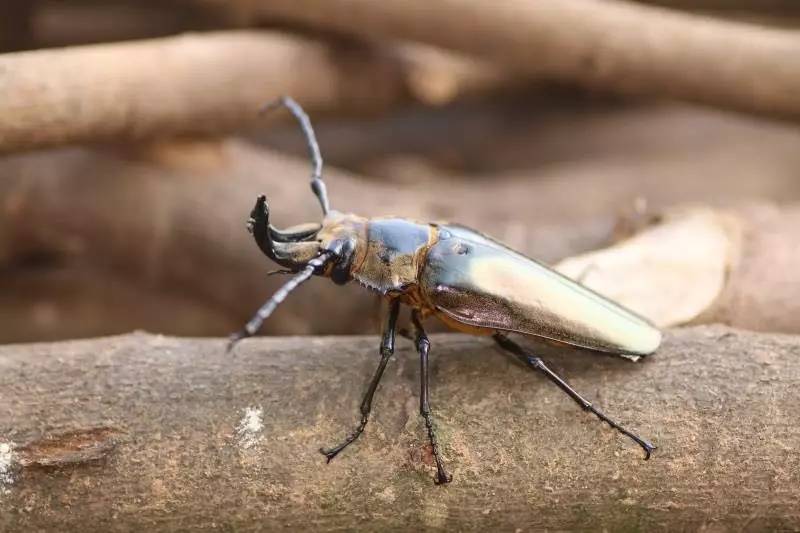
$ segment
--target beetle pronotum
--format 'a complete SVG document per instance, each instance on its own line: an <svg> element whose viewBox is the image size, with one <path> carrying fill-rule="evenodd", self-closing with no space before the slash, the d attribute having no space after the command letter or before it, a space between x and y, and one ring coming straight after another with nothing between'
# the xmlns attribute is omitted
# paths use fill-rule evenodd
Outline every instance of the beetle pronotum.
<svg viewBox="0 0 800 533"><path fill-rule="evenodd" d="M398 314L401 303L411 307L415 345L420 357L421 379L420 412L424 419L437 468L436 484L447 483L453 478L446 472L439 450L429 402L428 358L430 343L421 322L433 315L455 330L475 334L491 334L499 345L530 367L541 372L580 405L641 446L647 459L656 447L606 416L548 367L541 358L529 352L507 336L510 331L599 352L633 356L650 355L660 346L661 332L644 319L570 279L476 231L454 224L422 223L394 217L368 219L331 210L322 177L322 160L309 118L295 100L285 97L264 109L285 106L299 122L307 141L313 164L311 188L320 203L324 217L321 224L283 232L270 224L266 196L258 196L247 225L261 251L293 275L258 311L242 330L232 335L228 350L245 337L252 336L290 292L316 274L329 277L338 285L354 280L390 301L380 345L380 361L361 403L359 425L337 446L319 449L329 461L360 436L367 425L375 392L394 349Z"/></svg>

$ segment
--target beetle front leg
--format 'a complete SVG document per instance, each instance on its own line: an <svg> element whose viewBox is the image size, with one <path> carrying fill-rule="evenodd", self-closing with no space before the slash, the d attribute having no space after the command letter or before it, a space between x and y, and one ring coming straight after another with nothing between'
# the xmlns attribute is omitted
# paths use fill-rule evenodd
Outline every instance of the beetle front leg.
<svg viewBox="0 0 800 533"><path fill-rule="evenodd" d="M367 390L364 394L360 408L361 421L354 431L340 444L331 448L320 448L319 452L326 456L328 464L339 453L358 438L364 430L370 415L373 397L390 358L394 352L396 325L399 312L399 301L393 300L390 304L390 308L383 333L380 348L381 359Z"/></svg>
<svg viewBox="0 0 800 533"><path fill-rule="evenodd" d="M429 439L436 464L437 470L436 484L445 484L452 481L452 475L448 474L444 467L439 448L437 439L433 425L429 399L429 369L428 358L430 346L429 340L422 326L421 321L416 310L412 314L412 320L416 333L415 343L420 357L420 380L421 385L420 396L420 413L425 421Z"/></svg>
<svg viewBox="0 0 800 533"><path fill-rule="evenodd" d="M536 370L540 371L560 388L585 410L591 412L601 420L606 422L613 428L636 442L645 451L645 460L649 459L651 454L656 448L653 444L635 434L608 417L584 398L565 381L548 367L542 359L529 353L521 346L504 335L498 333L494 335L495 341L503 348L516 356L524 363Z"/></svg>

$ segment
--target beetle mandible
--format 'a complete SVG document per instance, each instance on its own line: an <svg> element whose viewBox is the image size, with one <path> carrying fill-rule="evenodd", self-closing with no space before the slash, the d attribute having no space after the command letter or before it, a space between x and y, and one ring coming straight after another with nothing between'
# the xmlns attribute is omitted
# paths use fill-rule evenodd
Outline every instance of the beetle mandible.
<svg viewBox="0 0 800 533"><path fill-rule="evenodd" d="M594 351L634 357L654 353L661 341L661 332L643 318L570 279L476 231L454 224L424 223L393 217L368 219L331 210L322 176L322 157L308 116L294 100L285 96L263 110L285 106L298 121L305 135L313 165L310 187L322 206L323 223L283 232L269 223L269 210L265 195L258 196L247 225L261 251L293 275L258 311L242 330L232 335L228 347L229 352L238 341L255 334L279 304L296 288L314 275L327 276L339 285L353 280L389 300L389 312L385 320L380 347L380 361L360 404L360 424L337 446L319 449L330 461L361 435L367 425L375 392L394 349L398 315L401 303L410 307L416 348L420 356L421 380L420 408L436 464L436 484L448 483L452 479L443 464L430 409L428 359L430 344L421 321L433 315L455 330L475 334L492 335L496 342L531 368L540 371L583 408L642 446L647 460L656 447L605 415L547 366L543 360L506 336L509 331Z"/></svg>

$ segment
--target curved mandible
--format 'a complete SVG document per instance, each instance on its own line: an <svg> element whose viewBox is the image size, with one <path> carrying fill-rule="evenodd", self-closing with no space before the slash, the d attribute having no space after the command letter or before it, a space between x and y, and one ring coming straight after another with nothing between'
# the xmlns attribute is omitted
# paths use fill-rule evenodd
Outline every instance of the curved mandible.
<svg viewBox="0 0 800 533"><path fill-rule="evenodd" d="M311 189L319 201L324 215L328 214L330 207L325 184L322 179L321 175L323 162L319 147L310 120L308 116L297 102L288 96L282 96L281 98L264 106L260 111L261 114L268 112L280 106L287 108L298 121L305 136L313 166L311 178Z"/></svg>

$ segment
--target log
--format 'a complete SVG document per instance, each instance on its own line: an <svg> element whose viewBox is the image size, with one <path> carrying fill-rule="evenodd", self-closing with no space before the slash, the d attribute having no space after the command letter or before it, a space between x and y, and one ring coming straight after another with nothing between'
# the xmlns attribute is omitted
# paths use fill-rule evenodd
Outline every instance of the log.
<svg viewBox="0 0 800 533"><path fill-rule="evenodd" d="M361 113L375 112L415 97L424 102L442 103L461 94L501 83L503 78L487 67L470 60L443 53L371 48L345 43L335 46L283 33L236 31L187 35L125 43L89 45L0 55L0 153L84 142L125 141L193 134L219 133L244 128L264 119L256 113L265 103L289 93L309 110L356 110ZM426 77L435 68L439 75Z"/></svg>
<svg viewBox="0 0 800 533"><path fill-rule="evenodd" d="M681 206L652 215L652 226L645 223L634 235L607 248L568 258L556 265L556 269L601 294L637 312L661 328L685 324L720 323L751 330L800 333L800 295L794 291L796 274L800 269L800 208L751 205L734 210Z"/></svg>
<svg viewBox="0 0 800 533"><path fill-rule="evenodd" d="M661 8L611 0L553 0L542 2L482 2L474 0L410 0L403 2L375 2L368 0L272 0L246 3L254 14L270 19L341 32L375 40L390 39L413 40L490 59L511 68L522 75L544 77L617 92L680 99L719 107L800 120L800 40L795 32L704 17Z"/></svg>
<svg viewBox="0 0 800 533"><path fill-rule="evenodd" d="M316 448L342 439L357 419L357 403L376 362L378 337L266 338L243 342L232 357L224 354L224 339L196 340L137 334L94 340L0 347L0 528L4 531L104 531L267 530L309 528L316 530L611 530L794 530L800 527L800 433L792 409L800 400L800 337L751 333L718 326L671 330L659 352L639 363L562 350L547 355L554 367L601 407L656 443L658 451L645 463L640 448L584 412L552 384L501 354L489 339L448 334L432 336L432 405L443 453L455 480L448 486L434 486L430 453L418 411L417 354L403 338L376 397L373 415L362 438L327 466Z"/></svg>

